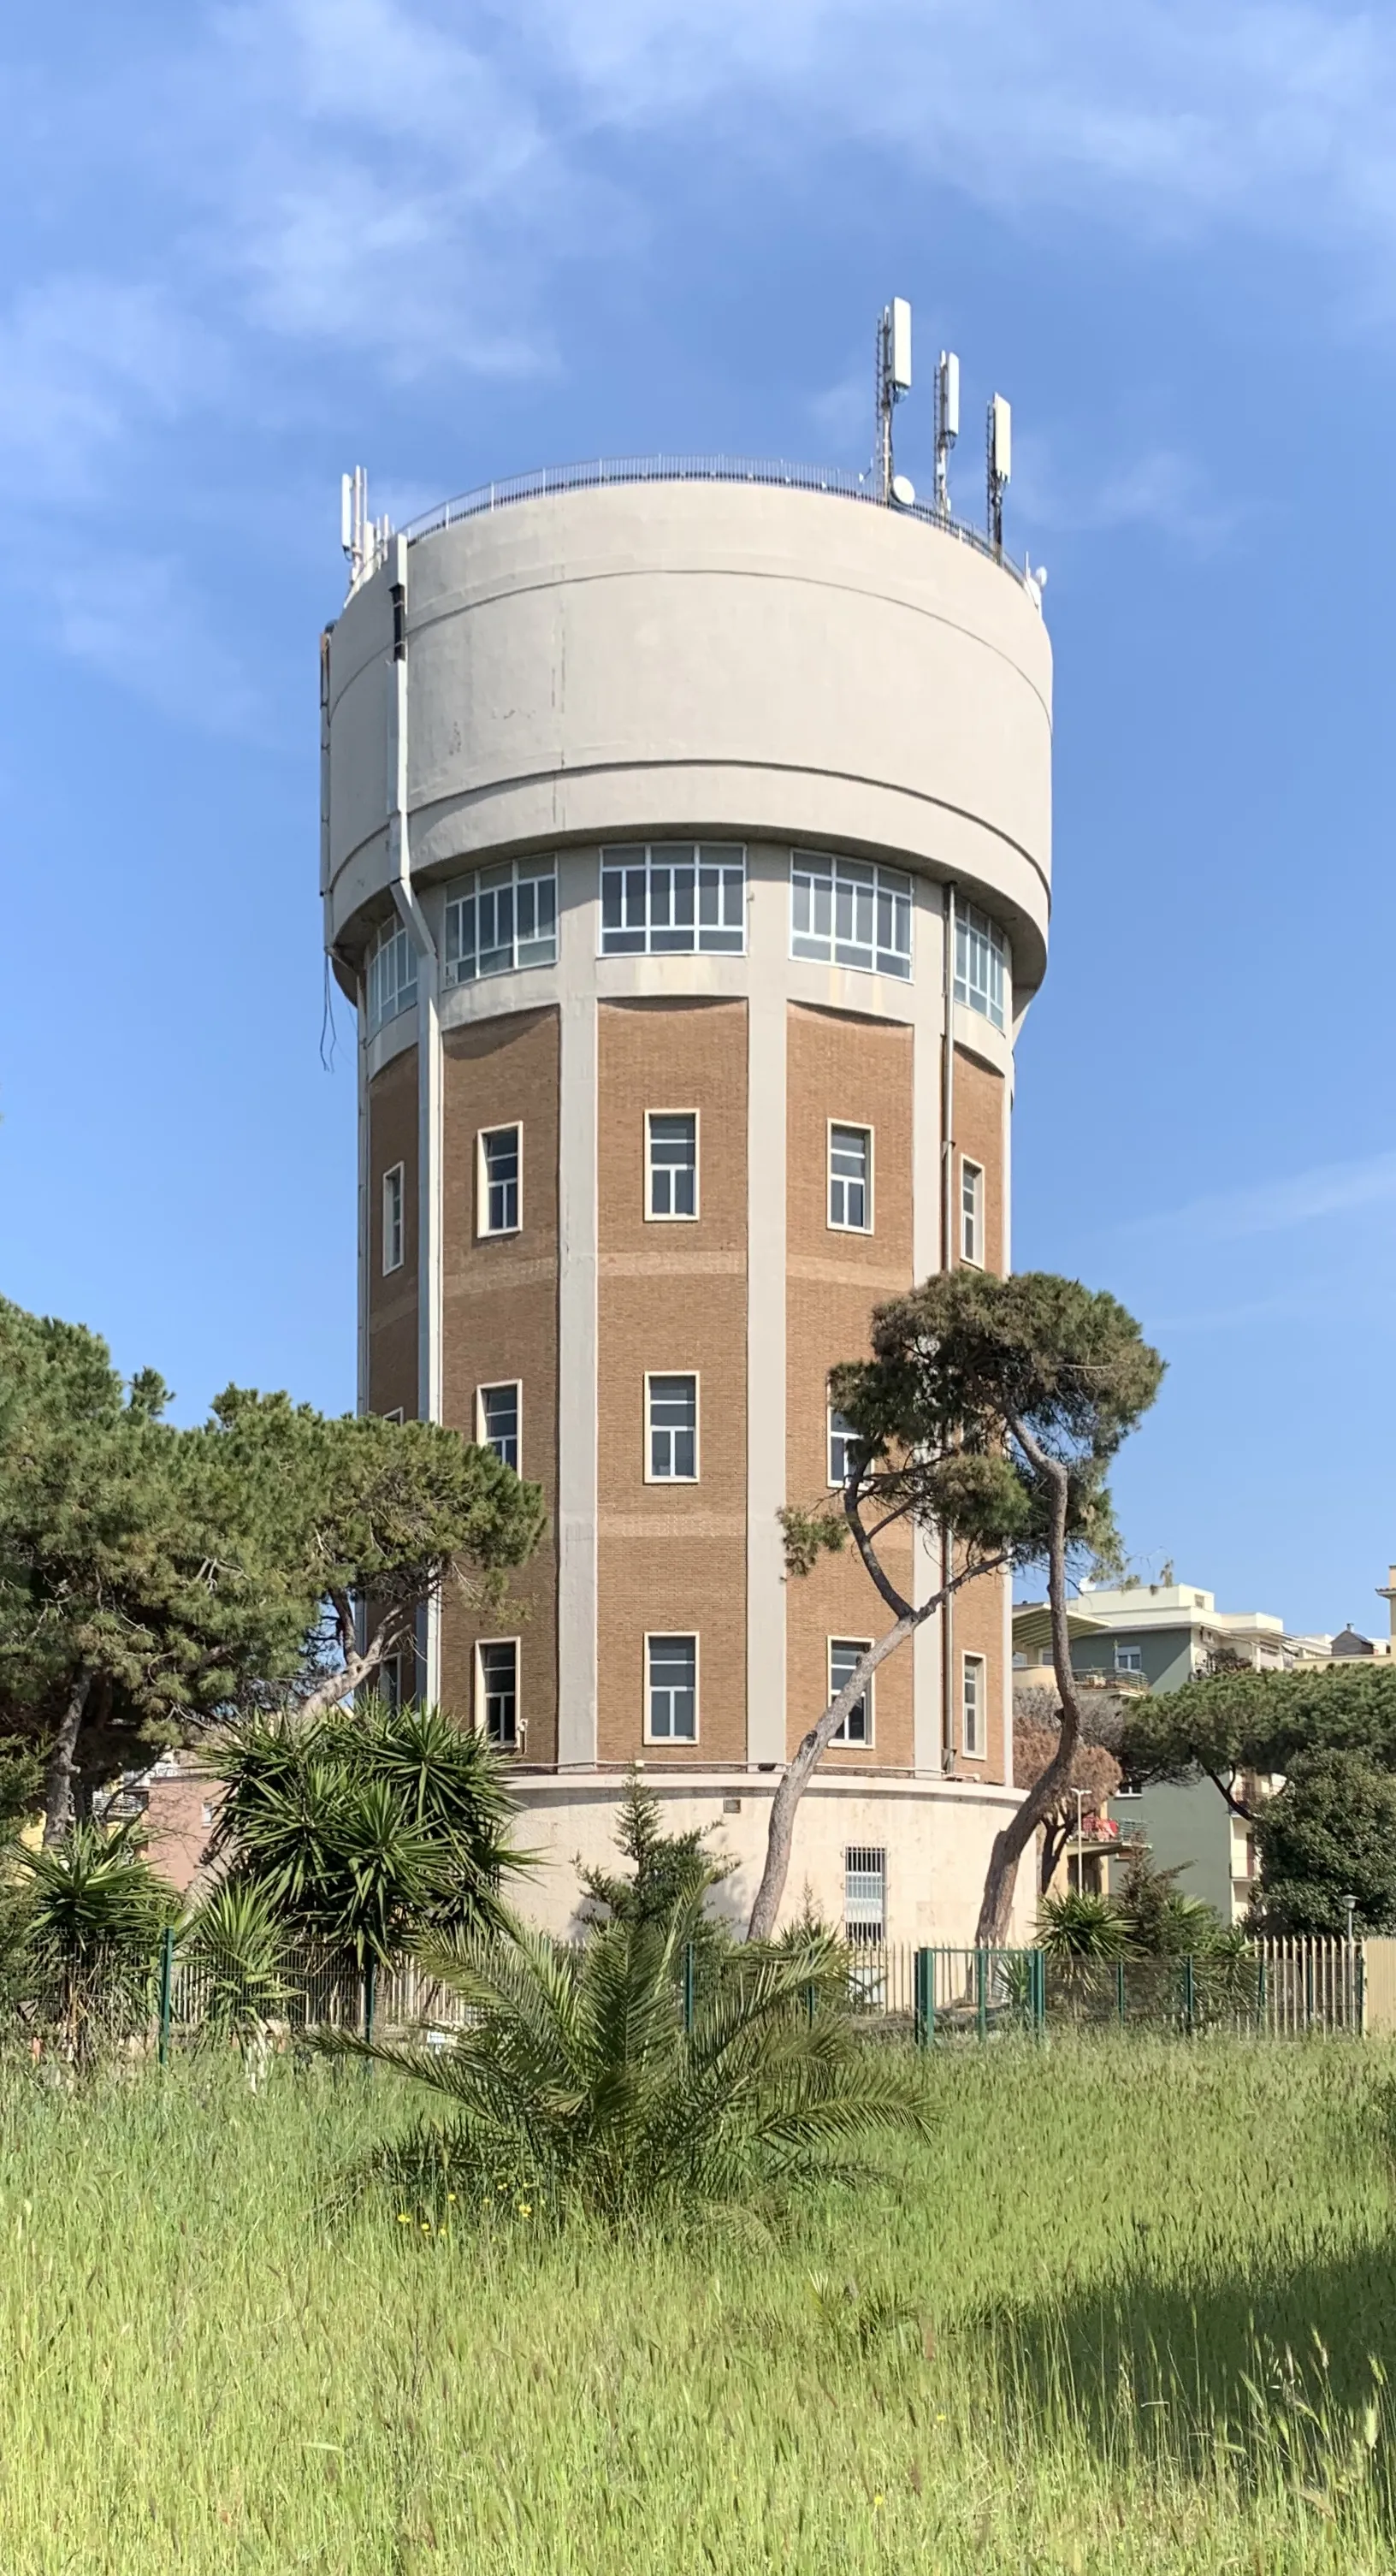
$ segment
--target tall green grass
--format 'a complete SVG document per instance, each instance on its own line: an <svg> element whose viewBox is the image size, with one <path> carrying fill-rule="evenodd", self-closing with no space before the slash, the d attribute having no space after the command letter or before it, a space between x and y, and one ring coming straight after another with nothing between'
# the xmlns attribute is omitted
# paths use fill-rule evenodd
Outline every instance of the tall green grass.
<svg viewBox="0 0 1396 2576"><path fill-rule="evenodd" d="M231 2061L194 2059L67 2094L21 2072L0 2082L0 2568L17 2576L215 2576L314 2569L324 2576L650 2576L836 2576L913 2567L929 2576L1386 2574L1396 2563L1392 2410L1370 2362L1396 2370L1395 2223L1385 2134L1393 2061L1375 2046L1118 2042L933 2056L941 2123L932 2144L885 2153L874 2180L824 2190L773 2237L739 2226L689 2244L619 2244L579 2231L551 2237L506 2193L484 2227L450 2207L447 2234L379 2201L334 2214L336 2179L408 2110L401 2088L358 2068L279 2068L254 2099Z"/></svg>

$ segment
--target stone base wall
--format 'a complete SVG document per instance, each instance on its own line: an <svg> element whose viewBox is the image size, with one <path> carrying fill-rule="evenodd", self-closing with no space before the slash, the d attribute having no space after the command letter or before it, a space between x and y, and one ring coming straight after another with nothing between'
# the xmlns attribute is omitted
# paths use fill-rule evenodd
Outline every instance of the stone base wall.
<svg viewBox="0 0 1396 2576"><path fill-rule="evenodd" d="M847 1848L872 1846L886 1852L886 1937L889 1943L956 1947L972 1943L992 1840L1018 1802L1017 1792L976 1783L919 1779L853 1780L846 1773L814 1780L800 1804L781 1925L799 1917L807 1903L827 1923L842 1928ZM521 1914L558 1938L578 1931L579 1865L621 1868L614 1837L627 1776L617 1769L587 1774L515 1773L511 1782L520 1805L517 1841L539 1856L539 1867L510 1891ZM713 1854L735 1862L735 1870L714 1897L714 1906L743 1930L764 1863L770 1804L779 1775L738 1771L681 1774L646 1765L640 1778L660 1802L666 1833L709 1827ZM1011 1936L1014 1943L1030 1941L1036 1910L1035 1853L1031 1848L1020 1863Z"/></svg>

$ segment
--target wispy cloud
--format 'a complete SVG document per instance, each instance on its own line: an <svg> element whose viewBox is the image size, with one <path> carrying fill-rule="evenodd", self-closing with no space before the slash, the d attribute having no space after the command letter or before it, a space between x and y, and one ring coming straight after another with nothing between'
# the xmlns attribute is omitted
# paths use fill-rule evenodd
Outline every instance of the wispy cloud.
<svg viewBox="0 0 1396 2576"><path fill-rule="evenodd" d="M1029 430L1018 435L1014 491L1019 510L1037 531L1069 534L1105 534L1132 528L1157 528L1201 556L1212 553L1236 532L1244 515L1239 505L1223 503L1211 489L1202 467L1180 447L1148 444L1107 464L1093 461L1042 432Z"/></svg>
<svg viewBox="0 0 1396 2576"><path fill-rule="evenodd" d="M1151 236L1241 226L1335 245L1344 291L1380 300L1396 248L1396 20L1314 0L1052 0L640 0L485 0L468 12L449 0L211 0L180 15L154 9L76 60L27 44L7 187L37 230L60 201L91 247L86 268L39 260L0 326L0 460L24 508L99 513L129 483L132 454L187 424L215 394L232 422L324 403L317 367L341 357L386 380L539 374L559 365L554 322L576 263L635 262L652 237L631 140L685 152L689 174L761 170L775 187L789 158L840 146L880 153L1014 222L1065 208ZM1159 524L1201 550L1225 538L1233 515L1181 449L1145 440L1092 479L1041 476L1046 507L1031 507L1031 450L1020 445L1023 497L1040 525L1106 530ZM842 448L861 430L868 390L851 377L813 398L811 428Z"/></svg>
<svg viewBox="0 0 1396 2576"><path fill-rule="evenodd" d="M1123 1233L1156 1235L1165 1231L1186 1238L1236 1239L1300 1229L1337 1215L1396 1205L1396 1154L1396 1150L1359 1160L1314 1167L1305 1172L1232 1193L1208 1194L1173 1210L1149 1214L1128 1223Z"/></svg>

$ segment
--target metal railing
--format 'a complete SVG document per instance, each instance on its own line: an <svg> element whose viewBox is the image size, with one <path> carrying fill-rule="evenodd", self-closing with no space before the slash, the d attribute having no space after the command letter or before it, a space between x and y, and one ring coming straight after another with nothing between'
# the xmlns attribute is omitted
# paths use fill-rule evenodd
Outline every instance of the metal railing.
<svg viewBox="0 0 1396 2576"><path fill-rule="evenodd" d="M1283 2039L1311 2033L1361 2036L1367 2027L1367 1965L1362 1941L1288 1939L1257 1942L1213 1955L1103 1960L1052 1956L1042 1949L854 1944L847 1951L848 1993L857 2017L893 2036L900 2033L923 2044L1069 2031L1149 2030L1186 2037L1214 2031ZM289 2037L336 2029L379 2038L427 2035L442 2042L472 2019L469 2008L409 1958L365 1973L309 1951L285 1961L281 1995L264 2009L267 2024ZM166 1934L155 1968L153 2003L160 2058L228 2025L227 2000L209 1969ZM691 2024L695 2007L692 1957L683 1983L685 2022Z"/></svg>
<svg viewBox="0 0 1396 2576"><path fill-rule="evenodd" d="M883 508L954 538L998 564L1024 586L1029 573L994 544L988 533L922 503L903 504L884 497L868 476L837 467L817 467L787 461L723 456L657 456L630 458L604 458L545 468L484 485L446 501L409 522L401 532L412 543L476 516L534 498L586 488L654 482L710 481L766 485L823 493Z"/></svg>

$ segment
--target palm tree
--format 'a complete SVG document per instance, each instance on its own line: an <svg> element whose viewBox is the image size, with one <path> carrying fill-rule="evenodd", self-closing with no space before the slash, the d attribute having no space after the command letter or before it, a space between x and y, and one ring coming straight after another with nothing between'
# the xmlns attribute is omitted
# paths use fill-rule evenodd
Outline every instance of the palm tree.
<svg viewBox="0 0 1396 2576"><path fill-rule="evenodd" d="M447 2119L420 2127L379 2162L400 2191L525 2209L578 2207L611 2224L646 2214L678 2216L782 2187L822 2169L831 2151L890 2127L926 2135L931 2119L923 2072L860 2041L848 2008L847 1961L825 1947L738 1950L714 1992L698 2000L686 2030L681 1961L699 1926L702 1898L697 1892L677 1902L666 1919L619 1919L594 1930L578 1949L566 1949L516 1922L495 1936L474 1933L423 1951L424 1965L467 2006L470 2021L447 2045L375 2046L366 2052L428 2090ZM337 2036L326 2045L365 2053L366 2044Z"/></svg>
<svg viewBox="0 0 1396 2576"><path fill-rule="evenodd" d="M173 1892L144 1858L139 1836L129 1824L110 1833L92 1822L73 1826L62 1843L36 1852L20 1848L13 1857L29 1882L23 1948L32 1979L31 1994L42 2019L57 2026L65 2051L81 2066L91 2063L103 2038L117 2038L140 2026L149 2011L152 1971L159 1934L176 1909Z"/></svg>

